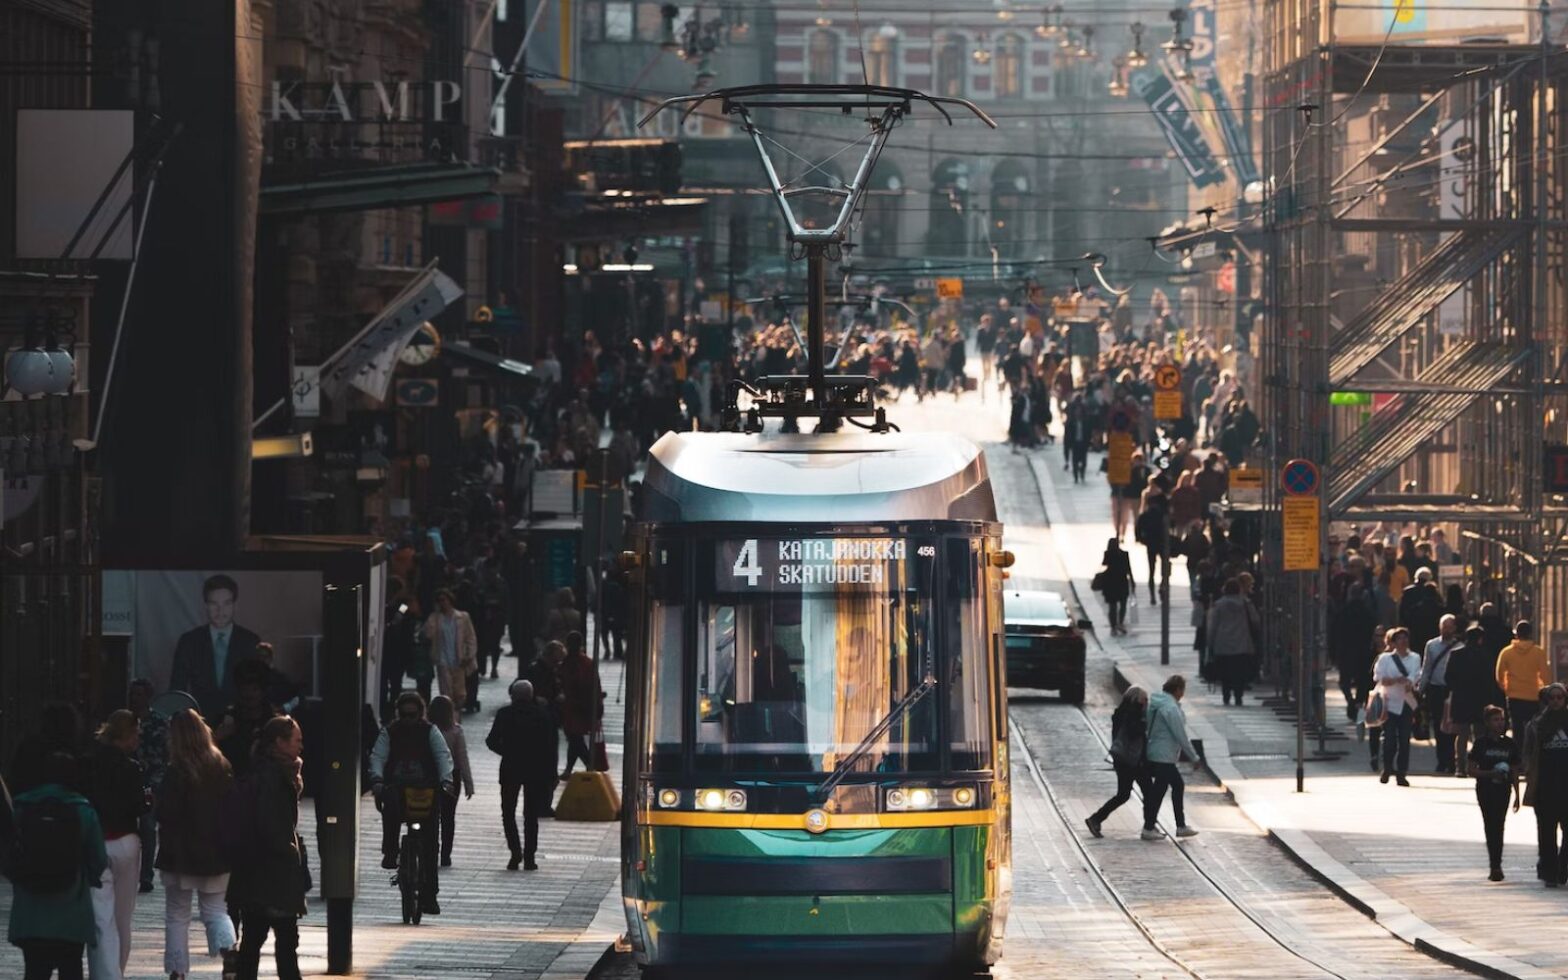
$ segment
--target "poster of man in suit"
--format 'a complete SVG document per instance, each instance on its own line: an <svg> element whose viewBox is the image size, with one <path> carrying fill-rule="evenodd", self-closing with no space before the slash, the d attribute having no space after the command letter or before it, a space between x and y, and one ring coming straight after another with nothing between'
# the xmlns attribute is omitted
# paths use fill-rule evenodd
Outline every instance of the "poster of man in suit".
<svg viewBox="0 0 1568 980"><path fill-rule="evenodd" d="M240 592L237 582L226 573L209 576L202 584L202 600L206 621L182 634L175 644L169 689L183 691L195 698L203 715L210 720L218 719L227 705L233 700L235 666L254 657L260 637L254 632L236 623L235 618Z"/></svg>
<svg viewBox="0 0 1568 980"><path fill-rule="evenodd" d="M129 650L129 676L147 678L157 692L181 691L193 697L204 716L215 725L235 698L235 669L256 656L258 643L270 643L274 649L273 666L303 695L314 693L315 669L322 629L322 574L314 570L105 570L103 626L106 636L123 636Z"/></svg>

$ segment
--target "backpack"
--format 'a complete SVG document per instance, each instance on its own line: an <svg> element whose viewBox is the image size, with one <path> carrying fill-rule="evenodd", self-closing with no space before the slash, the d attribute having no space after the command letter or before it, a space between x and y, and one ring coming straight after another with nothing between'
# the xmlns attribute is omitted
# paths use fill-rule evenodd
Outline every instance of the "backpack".
<svg viewBox="0 0 1568 980"><path fill-rule="evenodd" d="M4 870L14 885L40 896L56 896L74 890L80 878L83 852L81 818L78 804L58 799L44 799L19 805L15 810L13 835Z"/></svg>
<svg viewBox="0 0 1568 980"><path fill-rule="evenodd" d="M257 813L258 799L256 776L248 775L243 778L235 780L218 804L218 842L220 854L232 866L238 866L256 848L258 833Z"/></svg>

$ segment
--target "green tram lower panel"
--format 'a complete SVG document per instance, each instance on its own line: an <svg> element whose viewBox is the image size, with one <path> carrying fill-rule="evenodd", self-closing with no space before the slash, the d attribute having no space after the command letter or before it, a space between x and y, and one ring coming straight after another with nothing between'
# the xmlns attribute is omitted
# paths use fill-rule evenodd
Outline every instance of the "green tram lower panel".
<svg viewBox="0 0 1568 980"><path fill-rule="evenodd" d="M993 829L983 826L845 831L814 835L801 831L644 827L638 833L644 867L637 884L640 927L650 962L668 962L672 955L683 960L708 940L744 942L744 937L773 940L757 948L785 948L797 940L804 948L864 937L898 944L898 937L936 944L966 958L985 946L996 924L997 875L986 865Z"/></svg>

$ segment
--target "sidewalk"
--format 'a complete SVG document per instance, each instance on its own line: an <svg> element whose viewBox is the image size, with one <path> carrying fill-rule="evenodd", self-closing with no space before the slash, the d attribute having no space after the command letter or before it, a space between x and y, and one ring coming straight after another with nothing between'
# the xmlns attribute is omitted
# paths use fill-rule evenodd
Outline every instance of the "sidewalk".
<svg viewBox="0 0 1568 980"><path fill-rule="evenodd" d="M361 805L359 894L354 907L354 976L372 978L424 978L451 976L513 980L581 980L624 928L618 883L619 823L541 822L537 872L507 872L508 854L500 826L499 758L483 745L495 710L506 703L506 686L517 674L517 660L503 657L500 678L480 684L481 713L462 717L475 779L475 795L459 803L452 867L440 872L442 914L416 927L402 925L397 891L379 865L381 820L368 794ZM128 979L163 980L164 894L161 885L154 892L138 897ZM605 724L613 780L619 785L622 729L625 705L621 661L599 663L606 698ZM326 969L325 905L313 891L301 929L301 969L307 975L321 975ZM206 957L203 931L198 921L191 928L192 979L219 977L219 963ZM319 867L313 800L302 801L301 828L315 866ZM21 977L20 950L0 943L0 977ZM11 888L0 879L0 922L9 915ZM268 945L262 961L262 976L276 976Z"/></svg>
<svg viewBox="0 0 1568 980"><path fill-rule="evenodd" d="M1128 541L1141 596L1129 617L1130 636L1111 637L1102 600L1088 587L1111 532L1107 485L1096 475L1077 487L1062 474L1059 448L1031 453L1031 463L1051 526L1052 544L1089 616L1097 622L1096 640L1116 664L1118 680L1156 690L1170 673L1186 674L1190 683L1183 704L1193 739L1202 739L1209 769L1245 814L1335 892L1408 944L1463 967L1494 976L1539 978L1568 976L1568 947L1559 924L1568 906L1561 891L1545 890L1535 878L1535 823L1529 807L1511 815L1507 825L1503 884L1486 882L1487 858L1471 780L1431 776L1436 757L1430 743L1412 744L1411 789L1379 784L1368 765L1368 749L1345 720L1344 701L1331 682L1327 716L1341 723L1327 749L1344 757L1310 762L1317 740L1309 740L1305 794L1295 793L1295 719L1286 705L1278 712L1263 702L1273 690L1253 690L1244 708L1224 707L1218 689L1199 680L1190 619L1192 604L1183 561L1177 560L1172 571L1170 665L1161 667L1159 607L1149 604L1144 550Z"/></svg>

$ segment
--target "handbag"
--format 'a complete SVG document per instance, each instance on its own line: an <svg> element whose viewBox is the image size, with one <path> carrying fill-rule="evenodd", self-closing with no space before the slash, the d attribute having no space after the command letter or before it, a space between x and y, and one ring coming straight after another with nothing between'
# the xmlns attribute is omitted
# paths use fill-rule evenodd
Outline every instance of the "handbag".
<svg viewBox="0 0 1568 980"><path fill-rule="evenodd" d="M1375 690L1368 695L1362 723L1369 729L1382 728L1389 719L1388 705L1381 691Z"/></svg>
<svg viewBox="0 0 1568 980"><path fill-rule="evenodd" d="M1190 625L1194 628L1200 628L1204 626L1206 622L1206 610L1202 603L1194 603L1191 608L1189 617Z"/></svg>
<svg viewBox="0 0 1568 980"><path fill-rule="evenodd" d="M1091 579L1091 590L1098 592L1104 592L1109 580L1109 572L1107 568L1102 567Z"/></svg>

